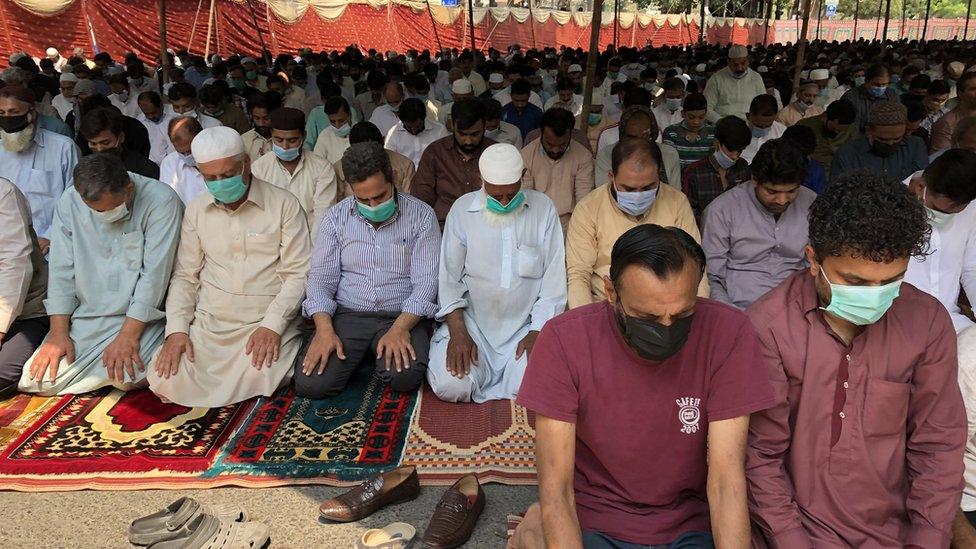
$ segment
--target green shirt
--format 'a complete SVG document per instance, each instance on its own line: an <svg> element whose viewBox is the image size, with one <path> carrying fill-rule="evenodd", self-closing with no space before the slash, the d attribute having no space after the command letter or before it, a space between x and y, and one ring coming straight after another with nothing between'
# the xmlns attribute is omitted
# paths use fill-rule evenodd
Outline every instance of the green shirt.
<svg viewBox="0 0 976 549"><path fill-rule="evenodd" d="M697 138L693 141L689 139L689 131L684 121L664 129L662 136L662 142L671 145L677 150L682 170L687 166L711 154L713 150L715 127L707 124L697 131Z"/></svg>

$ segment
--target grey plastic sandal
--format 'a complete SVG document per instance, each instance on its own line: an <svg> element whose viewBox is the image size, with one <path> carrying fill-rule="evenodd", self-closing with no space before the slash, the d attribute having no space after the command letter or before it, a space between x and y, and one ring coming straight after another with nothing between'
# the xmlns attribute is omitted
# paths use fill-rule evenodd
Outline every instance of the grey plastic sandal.
<svg viewBox="0 0 976 549"><path fill-rule="evenodd" d="M260 522L236 522L221 520L209 515L200 515L187 524L188 534L183 536L154 544L148 549L262 549L270 546L270 530L268 526Z"/></svg>
<svg viewBox="0 0 976 549"><path fill-rule="evenodd" d="M137 519L131 523L129 530L129 540L134 545L150 545L171 539L189 535L192 531L188 526L191 521L204 514L228 521L247 521L248 517L245 511L237 506L229 504L221 504L205 506L191 498L184 497L175 501L165 508L153 514Z"/></svg>

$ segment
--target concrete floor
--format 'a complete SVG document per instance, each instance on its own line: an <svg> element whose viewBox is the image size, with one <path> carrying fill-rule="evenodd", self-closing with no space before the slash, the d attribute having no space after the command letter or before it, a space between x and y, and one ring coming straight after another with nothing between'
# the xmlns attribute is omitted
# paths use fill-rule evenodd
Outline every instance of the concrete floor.
<svg viewBox="0 0 976 549"><path fill-rule="evenodd" d="M83 549L121 548L130 547L126 539L129 521L160 509L181 496L193 497L204 503L229 502L240 504L256 519L262 520L271 526L272 548L347 549L355 547L356 541L365 530L397 521L410 523L418 529L418 539L427 524L432 510L446 487L424 487L418 500L384 509L360 522L345 524L325 524L319 522L317 509L320 502L335 496L347 489L316 486L300 486L274 489L250 489L228 488L184 492L172 491L32 493L0 492L0 549ZM523 512L537 497L537 487L514 487L491 484L484 487L488 503L466 548L502 548L505 544L506 518L508 514Z"/></svg>

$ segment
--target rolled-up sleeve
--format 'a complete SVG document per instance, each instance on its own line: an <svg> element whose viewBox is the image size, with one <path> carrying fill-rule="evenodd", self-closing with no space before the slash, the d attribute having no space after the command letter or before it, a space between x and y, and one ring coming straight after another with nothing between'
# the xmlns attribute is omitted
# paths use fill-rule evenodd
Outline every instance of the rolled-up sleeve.
<svg viewBox="0 0 976 549"><path fill-rule="evenodd" d="M183 205L176 193L171 191L169 200L161 203L150 212L144 234L145 242L142 269L131 298L126 316L145 323L165 318L165 314L160 307L164 301L173 268L179 242L183 212Z"/></svg>
<svg viewBox="0 0 976 549"><path fill-rule="evenodd" d="M432 318L437 312L438 277L441 236L438 224L432 210L424 217L411 254L410 275L413 290L404 302L402 311L426 318Z"/></svg>

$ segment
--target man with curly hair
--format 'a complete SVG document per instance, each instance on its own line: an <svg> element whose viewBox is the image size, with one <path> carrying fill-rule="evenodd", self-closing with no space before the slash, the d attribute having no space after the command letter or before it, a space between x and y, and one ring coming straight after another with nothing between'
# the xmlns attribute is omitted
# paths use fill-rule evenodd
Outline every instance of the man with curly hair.
<svg viewBox="0 0 976 549"><path fill-rule="evenodd" d="M947 547L963 487L963 453L967 432L966 414L958 385L955 332L946 309L935 298L903 282L910 258L925 253L931 229L921 202L904 185L873 172L853 172L835 181L812 205L809 220L808 269L795 273L747 311L759 335L778 404L752 417L747 462L751 514L760 547Z"/></svg>

